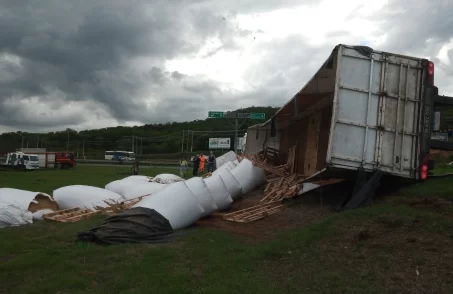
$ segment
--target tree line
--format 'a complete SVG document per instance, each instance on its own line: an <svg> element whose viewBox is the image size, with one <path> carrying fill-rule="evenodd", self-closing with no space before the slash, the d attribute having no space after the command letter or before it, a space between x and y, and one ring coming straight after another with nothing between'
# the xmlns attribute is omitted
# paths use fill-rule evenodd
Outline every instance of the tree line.
<svg viewBox="0 0 453 294"><path fill-rule="evenodd" d="M79 154L79 156L83 153L88 156L102 155L105 150L123 150L128 151L133 149L136 154L156 154L171 153L208 150L208 139L214 137L234 137L234 126L226 118L210 118L203 120L198 120L187 122L177 122L161 124L150 124L130 127L120 126L98 129L78 131L70 129L54 132L41 133L17 132L4 133L0 135L0 154L2 154L16 150L22 147L35 148L45 148L49 151L71 151ZM250 108L239 109L233 112L246 112L265 113L266 120L272 117L279 108L273 107L248 107ZM243 136L247 128L263 121L246 119L240 121L241 125L238 135Z"/></svg>

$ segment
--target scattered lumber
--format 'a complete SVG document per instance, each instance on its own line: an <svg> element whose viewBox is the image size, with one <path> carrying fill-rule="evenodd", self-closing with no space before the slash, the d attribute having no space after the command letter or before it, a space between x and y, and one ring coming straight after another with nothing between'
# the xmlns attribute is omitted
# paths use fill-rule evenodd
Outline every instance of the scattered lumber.
<svg viewBox="0 0 453 294"><path fill-rule="evenodd" d="M69 209L61 210L46 214L42 215L45 220L60 222L69 223L75 222L92 217L92 216L96 215L102 211L98 210L95 210L75 208L71 208L73 209Z"/></svg>
<svg viewBox="0 0 453 294"><path fill-rule="evenodd" d="M114 213L122 211L130 208L141 200L145 196L141 196L136 198L131 199L120 202L114 202L104 201L109 207L97 207L93 210L89 209L75 208L68 209L55 211L51 213L46 214L42 215L45 220L68 223L71 222L75 222L92 217L100 213Z"/></svg>
<svg viewBox="0 0 453 294"><path fill-rule="evenodd" d="M279 212L284 209L283 205L279 203L268 203L266 204L262 204L247 208L223 215L223 219L229 221L244 223L246 223L258 220Z"/></svg>

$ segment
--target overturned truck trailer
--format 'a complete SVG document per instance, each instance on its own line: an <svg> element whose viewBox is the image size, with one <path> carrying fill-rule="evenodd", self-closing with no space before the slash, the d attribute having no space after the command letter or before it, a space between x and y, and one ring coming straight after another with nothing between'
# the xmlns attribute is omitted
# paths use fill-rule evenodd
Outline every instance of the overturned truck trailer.
<svg viewBox="0 0 453 294"><path fill-rule="evenodd" d="M429 144L432 122L433 97L437 96L437 89L434 85L434 65L430 60L377 51L365 46L338 45L323 65L309 82L267 122L250 127L247 132L246 154L255 154L270 146L285 154L295 146L296 150L295 154L294 171L307 177L307 179L322 175L326 176L339 171L352 171L356 170L385 173L410 179L423 180L428 177L429 157Z"/></svg>

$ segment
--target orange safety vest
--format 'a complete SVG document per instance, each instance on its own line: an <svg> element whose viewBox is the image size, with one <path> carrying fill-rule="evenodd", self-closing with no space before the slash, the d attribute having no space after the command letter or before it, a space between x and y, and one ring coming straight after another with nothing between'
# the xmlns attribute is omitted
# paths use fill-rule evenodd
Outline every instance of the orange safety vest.
<svg viewBox="0 0 453 294"><path fill-rule="evenodd" d="M204 156L200 156L200 169L203 169L204 167L205 160L206 160Z"/></svg>

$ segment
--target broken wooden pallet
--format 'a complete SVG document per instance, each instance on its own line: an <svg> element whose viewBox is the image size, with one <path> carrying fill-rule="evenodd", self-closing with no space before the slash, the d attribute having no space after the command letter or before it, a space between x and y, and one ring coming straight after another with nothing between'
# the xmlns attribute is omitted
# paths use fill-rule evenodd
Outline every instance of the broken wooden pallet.
<svg viewBox="0 0 453 294"><path fill-rule="evenodd" d="M265 204L262 204L247 208L223 215L223 219L226 220L235 222L246 223L255 221L261 219L279 212L284 209L284 205L277 203L269 203Z"/></svg>
<svg viewBox="0 0 453 294"><path fill-rule="evenodd" d="M265 195L263 199L261 199L260 203L265 203L281 201L287 198L294 196L301 187L302 178L295 174L283 177L282 177L269 183L266 187L264 191Z"/></svg>
<svg viewBox="0 0 453 294"><path fill-rule="evenodd" d="M43 216L44 219L47 220L59 222L64 222L66 223L71 222L75 222L80 221L80 220L89 218L101 212L100 210L81 209L79 208L71 208L73 209L68 209L56 211L51 213L45 214Z"/></svg>

